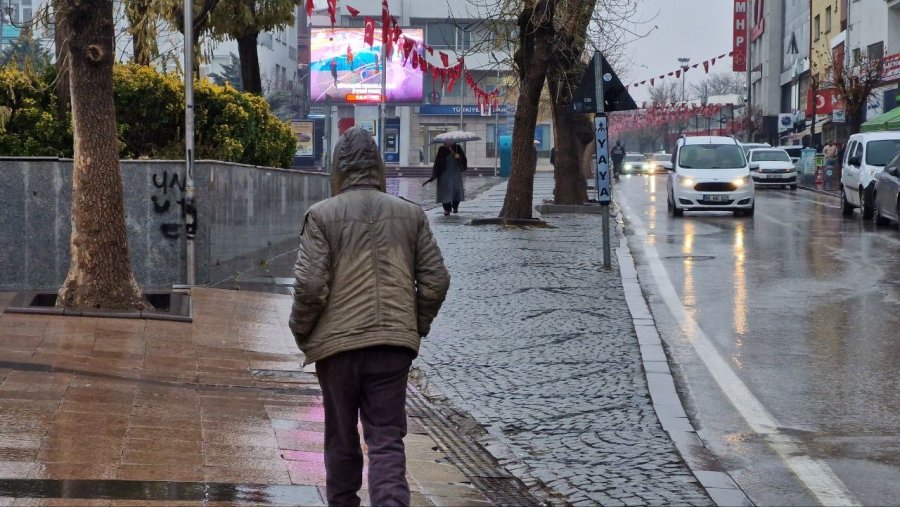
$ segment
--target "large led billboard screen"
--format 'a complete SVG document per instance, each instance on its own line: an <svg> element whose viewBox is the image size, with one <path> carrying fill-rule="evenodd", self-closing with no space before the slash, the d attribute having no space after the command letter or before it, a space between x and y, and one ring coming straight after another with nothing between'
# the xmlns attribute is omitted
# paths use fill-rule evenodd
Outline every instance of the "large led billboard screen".
<svg viewBox="0 0 900 507"><path fill-rule="evenodd" d="M379 57L381 49L380 28L376 28L374 48L364 43L364 28L312 28L311 35L310 90L312 102L324 102L329 98L334 103L380 103L381 85L381 71ZM387 63L386 98L388 103L421 103L423 98L423 77L420 69L413 69L410 61L403 65L402 53L396 46L393 56ZM423 28L404 28L402 34L421 43L423 38Z"/></svg>

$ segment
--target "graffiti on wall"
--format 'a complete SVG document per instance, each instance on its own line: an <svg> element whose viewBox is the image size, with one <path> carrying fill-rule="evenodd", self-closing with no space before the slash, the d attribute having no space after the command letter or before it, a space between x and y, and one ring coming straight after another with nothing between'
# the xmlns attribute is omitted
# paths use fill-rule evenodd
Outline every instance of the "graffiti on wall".
<svg viewBox="0 0 900 507"><path fill-rule="evenodd" d="M196 208L191 202L187 202L185 196L185 178L177 172L170 173L166 170L152 174L152 181L154 188L154 193L151 197L154 212L160 215L170 215L174 212L173 220L167 221L161 224L160 228L164 238L169 239L179 239L183 232L188 237L192 237L196 232Z"/></svg>

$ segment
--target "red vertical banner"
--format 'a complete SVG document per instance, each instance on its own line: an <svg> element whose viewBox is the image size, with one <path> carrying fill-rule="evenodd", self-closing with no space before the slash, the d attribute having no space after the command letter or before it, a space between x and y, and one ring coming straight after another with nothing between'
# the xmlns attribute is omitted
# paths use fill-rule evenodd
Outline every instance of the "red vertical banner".
<svg viewBox="0 0 900 507"><path fill-rule="evenodd" d="M747 68L747 52L748 42L747 38L748 30L748 20L749 0L734 0L733 37L733 72L746 72Z"/></svg>

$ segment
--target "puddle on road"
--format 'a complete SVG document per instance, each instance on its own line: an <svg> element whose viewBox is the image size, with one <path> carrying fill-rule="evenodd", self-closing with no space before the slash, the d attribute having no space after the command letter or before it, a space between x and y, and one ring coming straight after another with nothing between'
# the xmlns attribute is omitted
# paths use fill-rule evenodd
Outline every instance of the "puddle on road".
<svg viewBox="0 0 900 507"><path fill-rule="evenodd" d="M0 497L25 498L83 499L129 500L148 501L217 502L249 503L267 505L321 505L322 501L315 487L309 486L238 484L194 482L99 480L7 479L0 479Z"/></svg>

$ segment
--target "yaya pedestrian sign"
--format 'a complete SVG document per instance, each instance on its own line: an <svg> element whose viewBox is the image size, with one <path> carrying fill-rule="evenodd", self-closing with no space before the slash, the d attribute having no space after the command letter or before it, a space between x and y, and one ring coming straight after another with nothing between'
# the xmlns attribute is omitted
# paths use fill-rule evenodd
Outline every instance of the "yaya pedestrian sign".
<svg viewBox="0 0 900 507"><path fill-rule="evenodd" d="M333 103L379 103L381 99L381 63L380 58L381 42L376 38L372 47L365 43L365 28L327 28L312 28L311 35L310 91L312 102L321 103L329 100ZM392 57L387 60L387 69L385 94L387 103L402 104L417 104L423 101L423 77L421 69L413 69L411 61L404 63L402 51L394 51ZM403 30L404 36L421 43L424 35L422 28L407 28Z"/></svg>

